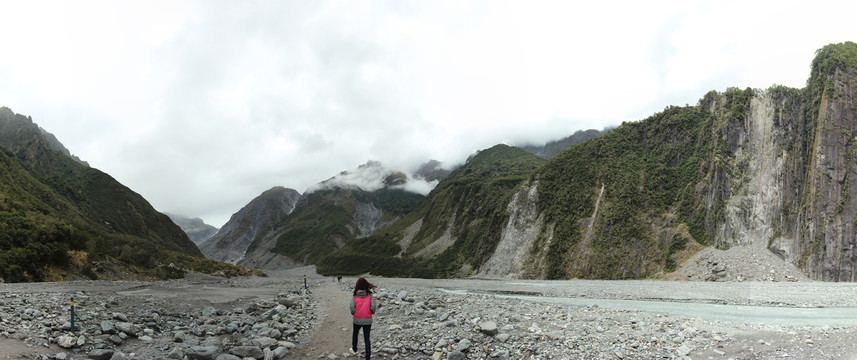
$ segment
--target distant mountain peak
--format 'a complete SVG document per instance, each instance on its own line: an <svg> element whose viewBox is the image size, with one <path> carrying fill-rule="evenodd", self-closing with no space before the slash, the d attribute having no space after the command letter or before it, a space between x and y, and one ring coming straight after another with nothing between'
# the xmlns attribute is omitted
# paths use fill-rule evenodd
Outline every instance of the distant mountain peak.
<svg viewBox="0 0 857 360"><path fill-rule="evenodd" d="M192 218L182 215L164 212L172 221L182 229L195 244L199 245L218 232L218 228L205 223L201 218Z"/></svg>
<svg viewBox="0 0 857 360"><path fill-rule="evenodd" d="M14 148L21 145L20 143L28 141L33 137L21 137L22 134L27 132L21 132L20 129L38 129L38 135L49 149L57 151L85 166L90 168L89 164L73 154L51 133L32 121L32 117L19 114L15 114L10 108L5 106L0 108L0 131L7 127L12 127L16 130L6 129L2 141L6 147Z"/></svg>
<svg viewBox="0 0 857 360"><path fill-rule="evenodd" d="M384 166L381 162L371 160L366 163L358 166L356 169L344 171L333 177L307 189L306 193L311 193L321 190L346 189L357 189L369 192L373 192L386 188L405 191L415 193L422 195L427 195L437 184L439 180L433 179L426 179L425 177L416 175L409 175L402 171L390 169Z"/></svg>

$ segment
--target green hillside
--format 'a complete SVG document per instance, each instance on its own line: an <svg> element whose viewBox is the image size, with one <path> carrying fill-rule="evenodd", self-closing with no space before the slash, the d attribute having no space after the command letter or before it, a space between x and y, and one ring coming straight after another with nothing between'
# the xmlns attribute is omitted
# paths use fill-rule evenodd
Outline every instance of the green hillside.
<svg viewBox="0 0 857 360"><path fill-rule="evenodd" d="M358 203L369 204L381 210L384 215L380 222L390 222L411 211L425 199L422 195L395 189L385 188L372 192L367 192L362 190L337 188L338 189L319 190L304 196L297 204L293 212L276 227L282 229L277 238L277 243L272 251L305 263L318 263L339 248L356 240L355 217L359 216L357 207ZM251 246L250 252L259 243L254 242Z"/></svg>
<svg viewBox="0 0 857 360"><path fill-rule="evenodd" d="M162 278L181 276L184 268L208 272L239 273L247 270L205 260L198 249L187 237L185 233L166 216L154 210L147 201L103 172L88 167L60 152L49 148L41 130L27 117L13 113L7 108L0 108L0 139L2 174L0 178L0 259L0 275L6 281L39 281L81 276L92 278L132 277L137 276Z"/></svg>
<svg viewBox="0 0 857 360"><path fill-rule="evenodd" d="M490 257L499 240L500 232L504 224L506 207L515 191L545 160L521 149L502 145L498 145L475 154L465 165L455 170L429 194L428 201L420 205L416 210L382 231L369 237L353 241L321 262L318 268L320 272L354 274L366 272L390 276L449 277L461 275L477 268ZM439 238L444 237L446 232L456 241L439 253L431 255L419 255L423 250ZM404 250L399 243L404 236L405 229L419 221L422 225Z"/></svg>

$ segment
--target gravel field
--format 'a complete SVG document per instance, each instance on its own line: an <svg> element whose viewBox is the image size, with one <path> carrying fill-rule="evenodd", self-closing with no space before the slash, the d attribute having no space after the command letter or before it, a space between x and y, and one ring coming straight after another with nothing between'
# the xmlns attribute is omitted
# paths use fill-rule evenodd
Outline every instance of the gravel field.
<svg viewBox="0 0 857 360"><path fill-rule="evenodd" d="M762 281L759 275L758 280L706 282L700 281L606 281L439 280L370 278L378 287L376 297L380 306L372 329L373 359L856 359L857 284L825 283L795 279ZM180 280L157 282L115 282L97 281L0 285L0 358L19 359L349 359L351 321L347 305L354 278L345 278L342 283L316 275L311 267L257 277L223 279L196 274ZM69 300L74 296L77 333L70 334ZM303 273L308 275L309 292L303 291Z"/></svg>

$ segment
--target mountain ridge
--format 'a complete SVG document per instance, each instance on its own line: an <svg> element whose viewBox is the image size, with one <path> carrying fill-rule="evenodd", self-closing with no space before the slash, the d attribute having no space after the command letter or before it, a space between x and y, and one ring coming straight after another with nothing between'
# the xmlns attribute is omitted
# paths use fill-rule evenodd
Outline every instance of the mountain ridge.
<svg viewBox="0 0 857 360"><path fill-rule="evenodd" d="M180 277L188 270L227 274L258 273L254 270L226 266L205 259L187 235L165 215L158 212L141 196L118 182L109 175L86 165L72 156L58 140L33 122L31 118L15 113L5 107L0 109L0 145L4 177L0 187L0 260L0 275L6 281L39 281L72 278L167 278Z"/></svg>

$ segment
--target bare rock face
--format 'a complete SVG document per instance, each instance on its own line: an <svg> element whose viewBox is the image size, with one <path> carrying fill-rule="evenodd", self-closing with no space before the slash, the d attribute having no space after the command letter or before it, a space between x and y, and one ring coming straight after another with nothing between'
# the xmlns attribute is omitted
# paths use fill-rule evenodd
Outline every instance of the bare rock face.
<svg viewBox="0 0 857 360"><path fill-rule="evenodd" d="M235 264L239 263L244 257L251 243L258 237L266 236L274 226L289 214L295 207L300 195L297 191L281 187L274 187L257 197L231 217L229 221L213 236L200 245L200 250L209 259Z"/></svg>
<svg viewBox="0 0 857 360"><path fill-rule="evenodd" d="M526 183L508 205L506 227L493 255L479 270L480 276L544 278L549 271L562 277L637 278L666 274L688 266L688 271L675 271L680 278L716 281L739 280L785 281L802 278L795 270L816 281L857 281L857 197L850 195L850 189L857 187L857 77L856 58L842 58L844 52L857 57L857 45L850 43L843 47L821 50L807 88L798 90L777 86L764 90L729 90L724 93L710 92L696 106L681 110L703 129L695 141L688 141L688 131L671 137L668 125L655 122L665 118L656 116L625 132L590 147L582 146L547 165L540 184ZM682 149L655 166L641 167L637 174L616 182L613 173L628 166L626 162L607 170L584 160L579 164L568 159L613 151L611 156L621 158L626 154L610 146L612 142L623 142L632 148L682 145ZM693 159L697 173L683 176L679 195L658 193L659 187L638 179L656 176L656 169L673 169L689 160ZM656 208L650 204L652 197L619 194L631 182L634 191L668 198L664 207ZM537 210L552 208L578 211L568 218L552 213L545 216ZM635 161L663 154L641 151ZM594 174L587 178L561 175L574 172ZM615 214L629 210L634 215L623 218ZM553 200L548 205L538 204L539 197ZM527 272L519 264L522 259L531 264ZM626 234L610 231L617 229L633 229ZM657 145L645 141L659 135ZM541 259L552 256L553 264L547 264ZM600 169L587 172L581 165ZM718 250L738 249L720 254ZM681 242L692 239L687 247ZM633 129L646 129L636 134Z"/></svg>
<svg viewBox="0 0 857 360"><path fill-rule="evenodd" d="M507 208L508 222L501 234L501 240L492 256L481 269L478 276L482 277L527 278L532 276L529 272L535 260L530 252L543 221L537 210L538 182L534 181L521 187Z"/></svg>
<svg viewBox="0 0 857 360"><path fill-rule="evenodd" d="M814 142L805 186L806 190L794 231L794 241L781 243L792 255L792 261L797 262L812 279L829 281L857 281L855 262L857 258L857 224L857 197L849 195L849 189L857 187L857 160L854 155L857 150L857 126L855 106L857 87L857 68L846 72L839 70L829 78L823 91L817 117Z"/></svg>

